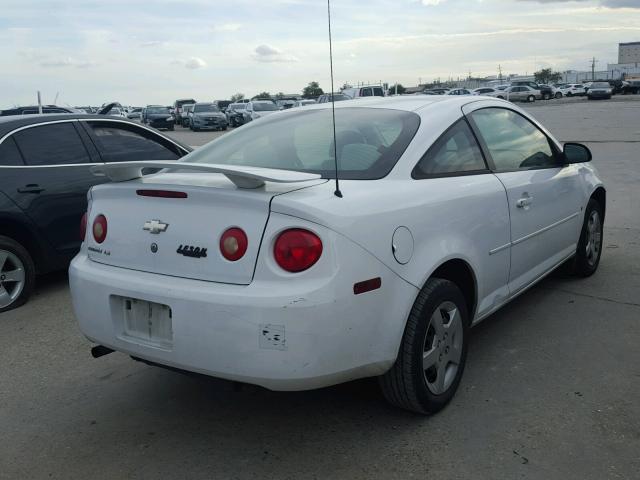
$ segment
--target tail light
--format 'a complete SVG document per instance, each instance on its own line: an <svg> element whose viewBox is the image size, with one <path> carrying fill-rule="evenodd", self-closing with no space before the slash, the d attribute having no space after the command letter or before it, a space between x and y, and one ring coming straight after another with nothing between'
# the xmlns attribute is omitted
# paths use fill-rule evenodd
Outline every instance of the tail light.
<svg viewBox="0 0 640 480"><path fill-rule="evenodd" d="M82 217L81 219L80 226L80 237L81 241L84 241L86 236L87 218L87 213L85 212Z"/></svg>
<svg viewBox="0 0 640 480"><path fill-rule="evenodd" d="M97 243L103 243L106 238L107 234L107 220L105 216L101 214L97 216L94 220L92 228L94 238Z"/></svg>
<svg viewBox="0 0 640 480"><path fill-rule="evenodd" d="M236 261L242 258L247 251L248 241L246 234L241 228L233 227L224 232L220 239L220 250L225 259L232 261Z"/></svg>
<svg viewBox="0 0 640 480"><path fill-rule="evenodd" d="M301 272L313 266L318 260L322 253L322 242L316 234L304 229L290 229L281 233L276 240L274 247L274 256L277 263L280 267L289 272Z"/></svg>

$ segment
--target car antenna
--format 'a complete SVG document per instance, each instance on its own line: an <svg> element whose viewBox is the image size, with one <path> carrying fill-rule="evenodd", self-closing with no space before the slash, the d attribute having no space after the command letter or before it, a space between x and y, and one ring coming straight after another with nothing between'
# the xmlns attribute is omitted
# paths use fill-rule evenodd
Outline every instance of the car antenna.
<svg viewBox="0 0 640 480"><path fill-rule="evenodd" d="M335 181L336 187L334 193L335 196L342 198L343 196L339 186L338 171L337 140L336 130L335 113L334 84L334 82L332 52L331 17L330 4L330 0L327 0L328 24L329 38L330 60L331 91L332 124L333 130L334 159L335 171Z"/></svg>

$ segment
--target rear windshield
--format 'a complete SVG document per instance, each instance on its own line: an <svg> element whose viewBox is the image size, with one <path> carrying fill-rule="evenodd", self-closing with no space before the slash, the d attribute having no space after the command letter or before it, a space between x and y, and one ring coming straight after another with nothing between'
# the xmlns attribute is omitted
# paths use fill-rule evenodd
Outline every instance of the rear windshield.
<svg viewBox="0 0 640 480"><path fill-rule="evenodd" d="M147 109L147 113L150 114L161 114L170 113L170 109L167 107L148 107Z"/></svg>
<svg viewBox="0 0 640 480"><path fill-rule="evenodd" d="M194 113L201 112L218 112L219 110L217 106L213 104L197 104L193 107L193 111Z"/></svg>
<svg viewBox="0 0 640 480"><path fill-rule="evenodd" d="M610 84L605 82L596 82L591 85L591 88L609 88L610 86Z"/></svg>
<svg viewBox="0 0 640 480"><path fill-rule="evenodd" d="M300 171L319 174L324 178L335 178L334 161L334 148L331 109L291 110L286 114L270 116L236 130L200 148L182 159L187 162L249 166ZM396 163L413 138L420 124L419 116L411 112L383 109L349 107L337 109L335 113L339 177L346 179L377 179L386 176Z"/></svg>
<svg viewBox="0 0 640 480"><path fill-rule="evenodd" d="M275 104L268 102L270 103L254 103L253 106L253 110L256 111L273 111L278 110L277 106Z"/></svg>

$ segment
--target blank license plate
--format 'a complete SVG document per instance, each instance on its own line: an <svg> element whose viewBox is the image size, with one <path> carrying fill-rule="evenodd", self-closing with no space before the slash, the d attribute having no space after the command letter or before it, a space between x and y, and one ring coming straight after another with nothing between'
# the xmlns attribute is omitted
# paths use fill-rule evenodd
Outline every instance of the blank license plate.
<svg viewBox="0 0 640 480"><path fill-rule="evenodd" d="M124 334L130 337L163 346L170 346L173 338L172 325L172 312L169 306L137 299L123 298L124 320Z"/></svg>

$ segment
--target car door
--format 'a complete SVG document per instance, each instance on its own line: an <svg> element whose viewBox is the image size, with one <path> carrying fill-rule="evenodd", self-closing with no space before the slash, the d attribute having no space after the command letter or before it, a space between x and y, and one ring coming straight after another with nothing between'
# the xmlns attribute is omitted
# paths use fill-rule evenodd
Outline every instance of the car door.
<svg viewBox="0 0 640 480"><path fill-rule="evenodd" d="M478 108L468 115L494 173L506 189L509 206L511 229L511 266L509 278L509 286L512 293L516 293L567 258L575 252L581 221L582 197L579 172L575 165L565 165L564 158L557 146L537 125L517 111L501 107Z"/></svg>
<svg viewBox="0 0 640 480"><path fill-rule="evenodd" d="M525 92L526 88L522 86L518 86L514 87L511 93L511 97L510 100L515 101L520 101L523 99L523 95Z"/></svg>
<svg viewBox="0 0 640 480"><path fill-rule="evenodd" d="M80 246L79 228L80 220L87 207L86 196L90 187L104 181L90 173L90 166L99 161L95 152L80 135L75 120L41 124L19 129L4 139L3 143L14 141L25 165L2 169L3 185L11 184L11 188L5 189L5 193L19 206L32 221L55 250L62 255L73 255Z"/></svg>
<svg viewBox="0 0 640 480"><path fill-rule="evenodd" d="M84 128L95 146L103 162L161 160L176 160L189 152L184 148L152 130L127 122L109 120L90 119L80 121L79 125Z"/></svg>
<svg viewBox="0 0 640 480"><path fill-rule="evenodd" d="M407 198L430 198L429 209L419 206L415 213L408 208L410 219L404 220L417 239L422 239L423 248L427 251L438 251L442 248L459 248L462 243L468 244L463 249L476 268L478 291L477 317L481 317L504 302L509 295L508 282L510 259L509 245L510 233L508 206L503 185L490 171L466 119L462 118L456 122L435 141L413 169L411 176L415 181L407 191ZM450 216L450 212L459 212L455 219Z"/></svg>

